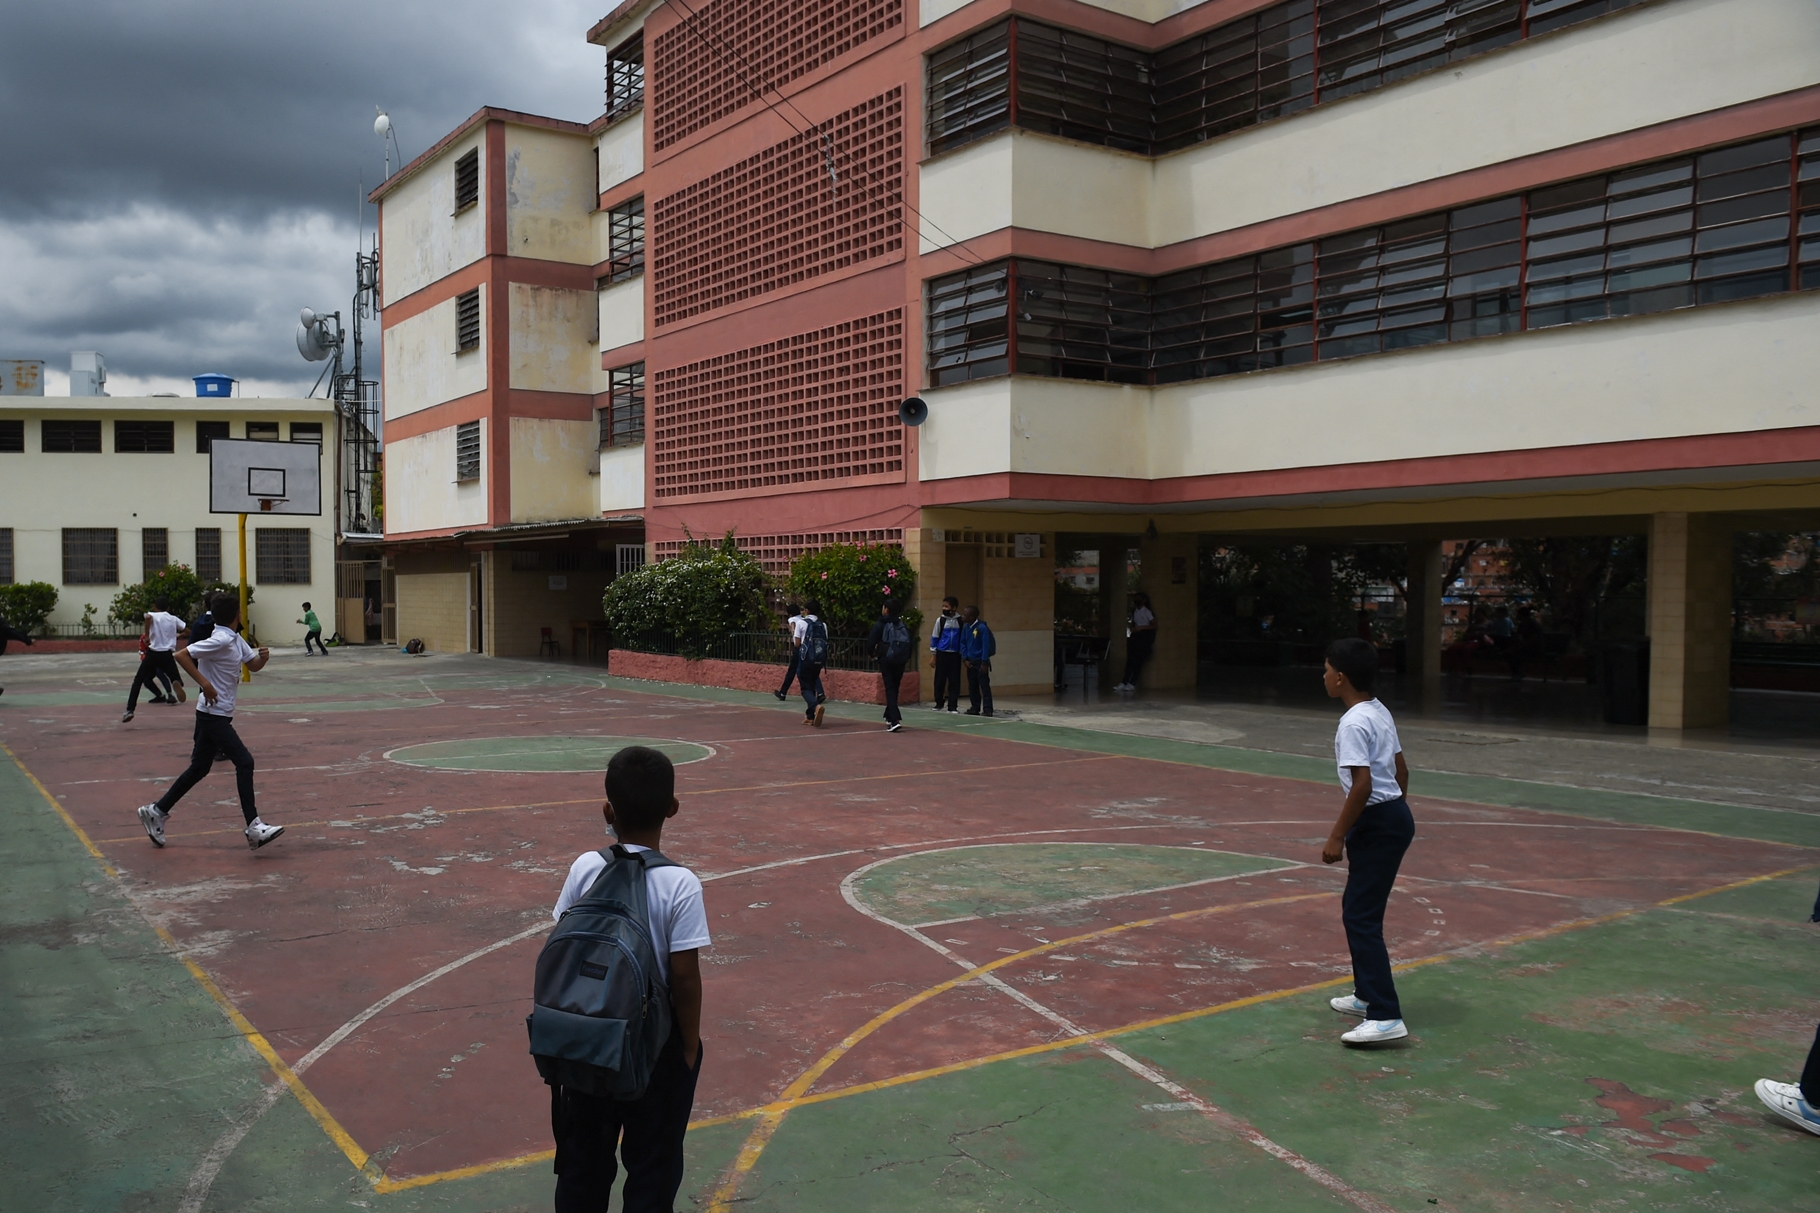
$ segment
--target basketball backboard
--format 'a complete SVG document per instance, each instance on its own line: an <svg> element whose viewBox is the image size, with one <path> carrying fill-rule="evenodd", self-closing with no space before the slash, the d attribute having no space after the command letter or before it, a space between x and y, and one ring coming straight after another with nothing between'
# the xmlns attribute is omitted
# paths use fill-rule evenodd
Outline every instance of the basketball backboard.
<svg viewBox="0 0 1820 1213"><path fill-rule="evenodd" d="M215 438L210 445L210 513L321 516L321 444L314 442L285 442Z"/></svg>

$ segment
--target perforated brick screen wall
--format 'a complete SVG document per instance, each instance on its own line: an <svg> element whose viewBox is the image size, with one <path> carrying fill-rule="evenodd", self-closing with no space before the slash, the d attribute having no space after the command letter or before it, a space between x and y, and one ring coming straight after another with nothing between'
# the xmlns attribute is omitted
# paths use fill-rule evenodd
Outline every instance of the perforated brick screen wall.
<svg viewBox="0 0 1820 1213"><path fill-rule="evenodd" d="M817 551L830 544L902 544L904 532L900 529L888 529L749 536L734 535L738 549L757 558L769 574L787 575L791 563L804 553ZM679 556L682 541L659 541L656 545L658 561Z"/></svg>
<svg viewBox="0 0 1820 1213"><path fill-rule="evenodd" d="M892 310L656 373L650 393L656 498L667 499L800 485L833 487L852 482L891 483L903 481L903 428L896 411L904 393L903 309Z"/></svg>
<svg viewBox="0 0 1820 1213"><path fill-rule="evenodd" d="M678 9L683 19L652 41L648 80L654 150L661 150L697 130L758 101L759 95L785 84L902 24L902 0L714 0L693 10Z"/></svg>
<svg viewBox="0 0 1820 1213"><path fill-rule="evenodd" d="M812 130L778 144L656 202L651 212L652 286L655 324L659 326L895 254L902 251L903 91L901 87L863 103ZM830 159L838 179L829 176Z"/></svg>

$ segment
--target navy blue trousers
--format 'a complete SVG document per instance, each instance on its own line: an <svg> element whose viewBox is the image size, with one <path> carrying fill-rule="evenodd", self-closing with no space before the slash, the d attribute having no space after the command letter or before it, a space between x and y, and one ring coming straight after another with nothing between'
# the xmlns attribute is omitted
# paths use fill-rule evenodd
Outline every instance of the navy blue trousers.
<svg viewBox="0 0 1820 1213"><path fill-rule="evenodd" d="M1815 1041L1807 1058L1800 1083L1803 1097L1809 1104L1820 1108L1820 1028L1817 1028Z"/></svg>
<svg viewBox="0 0 1820 1213"><path fill-rule="evenodd" d="M622 1198L623 1213L671 1213L684 1175L684 1141L703 1055L699 1054L693 1071L685 1064L679 1034L673 1031L660 1055L645 1094L637 1100L620 1101L588 1095L559 1086L552 1086L552 1127L556 1145L554 1167L557 1178L554 1206L556 1213L606 1213L612 1186L618 1173L616 1151L627 1172Z"/></svg>
<svg viewBox="0 0 1820 1213"><path fill-rule="evenodd" d="M1367 1019L1394 1020L1402 1017L1382 929L1387 903L1404 856L1414 837L1414 821L1405 797L1367 806L1345 839L1349 870L1342 903L1342 915L1352 960L1355 996L1367 1003Z"/></svg>

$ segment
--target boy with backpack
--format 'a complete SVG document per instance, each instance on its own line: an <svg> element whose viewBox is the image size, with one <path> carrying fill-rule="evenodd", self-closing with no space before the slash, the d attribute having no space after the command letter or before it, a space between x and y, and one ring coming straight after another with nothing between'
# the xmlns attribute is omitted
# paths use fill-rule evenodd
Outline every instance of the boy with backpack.
<svg viewBox="0 0 1820 1213"><path fill-rule="evenodd" d="M829 643L826 625L819 617L821 605L816 599L807 603L795 644L798 667L798 681L806 706L805 725L822 727L825 710L825 697L821 682L821 673L829 658Z"/></svg>
<svg viewBox="0 0 1820 1213"><path fill-rule="evenodd" d="M538 960L535 1007L528 1022L532 1052L551 1093L556 1213L604 1213L617 1172L616 1148L627 1174L622 1196L624 1213L671 1213L684 1173L684 1141L703 1055L700 1034L702 995L699 949L711 945L699 877L659 853L664 823L679 811L671 760L655 749L633 745L616 753L607 767L602 815L618 843L607 850L586 852L574 861L553 911L558 924Z"/></svg>
<svg viewBox="0 0 1820 1213"><path fill-rule="evenodd" d="M990 681L991 659L996 653L996 641L988 625L980 618L978 606L968 606L962 614L961 644L960 655L967 668L970 707L965 714L992 717L994 712Z"/></svg>
<svg viewBox="0 0 1820 1213"><path fill-rule="evenodd" d="M950 595L943 598L941 610L933 625L930 638L931 662L933 669L933 710L958 713L961 661L960 643L961 623L958 597Z"/></svg>
<svg viewBox="0 0 1820 1213"><path fill-rule="evenodd" d="M1329 1000L1333 1010L1360 1017L1364 1022L1340 1036L1347 1044L1373 1044L1407 1037L1383 933L1384 914L1401 862L1414 837L1414 823L1406 798L1409 776L1393 718L1373 692L1379 661L1376 647L1361 638L1336 639L1327 649L1324 683L1328 697L1340 699L1347 706L1336 733L1335 754L1339 780L1346 795L1342 810L1321 852L1324 864L1350 860L1341 914L1352 960L1355 988L1352 994Z"/></svg>
<svg viewBox="0 0 1820 1213"><path fill-rule="evenodd" d="M799 670L799 660L796 643L801 634L802 610L798 603L792 602L787 605L788 617L785 623L791 638L791 653L785 676L779 689L773 693L779 702L786 701L791 684L797 677Z"/></svg>
<svg viewBox="0 0 1820 1213"><path fill-rule="evenodd" d="M898 704L900 684L906 667L913 655L912 637L906 625L900 620L897 608L890 604L885 604L868 637L868 651L879 659L884 688L887 731L896 732L902 729L902 719Z"/></svg>

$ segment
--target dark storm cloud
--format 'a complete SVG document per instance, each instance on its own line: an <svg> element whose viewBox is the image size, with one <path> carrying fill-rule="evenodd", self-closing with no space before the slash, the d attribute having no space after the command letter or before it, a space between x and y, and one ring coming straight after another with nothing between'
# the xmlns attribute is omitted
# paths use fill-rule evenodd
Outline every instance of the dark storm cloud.
<svg viewBox="0 0 1820 1213"><path fill-rule="evenodd" d="M371 127L377 103L391 114L406 157L414 156L484 103L585 121L600 111L601 52L582 40L602 3L300 3L142 2L11 3L0 11L0 300L0 357L37 356L66 369L69 349L101 348L118 385L218 369L289 391L314 377L290 343L298 305L346 305L361 183L370 189L382 176L381 146Z"/></svg>

